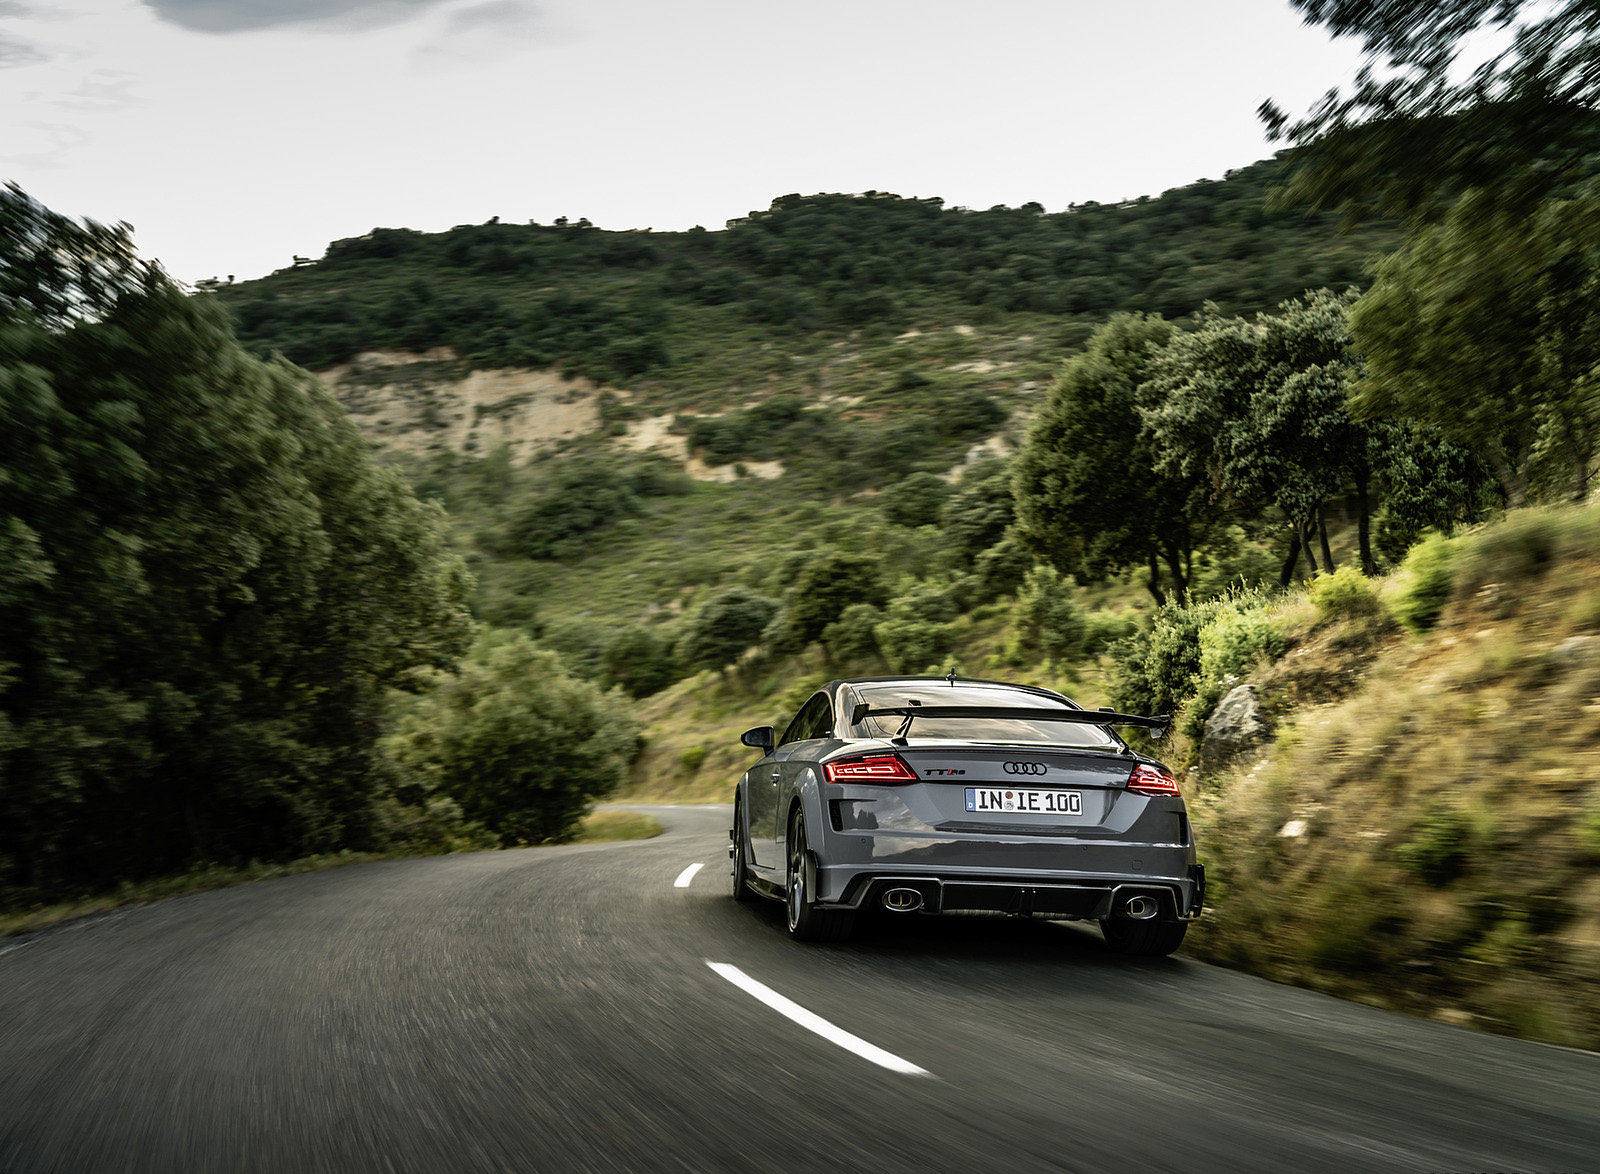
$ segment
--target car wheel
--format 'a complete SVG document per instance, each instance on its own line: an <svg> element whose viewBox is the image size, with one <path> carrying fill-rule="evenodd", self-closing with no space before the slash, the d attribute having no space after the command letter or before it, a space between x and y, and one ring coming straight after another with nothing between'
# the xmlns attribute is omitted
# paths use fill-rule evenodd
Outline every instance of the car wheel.
<svg viewBox="0 0 1600 1174"><path fill-rule="evenodd" d="M1174 952L1183 943L1188 923L1122 918L1107 918L1099 922L1107 946L1114 952L1132 956L1166 956Z"/></svg>
<svg viewBox="0 0 1600 1174"><path fill-rule="evenodd" d="M735 901L746 902L753 900L754 895L749 886L749 875L746 864L745 847L745 834L742 807L736 803L732 831L732 894Z"/></svg>
<svg viewBox="0 0 1600 1174"><path fill-rule="evenodd" d="M836 942L845 940L853 927L853 910L819 909L806 882L805 858L807 842L803 818L797 816L791 826L788 839L786 902L788 932L795 940Z"/></svg>

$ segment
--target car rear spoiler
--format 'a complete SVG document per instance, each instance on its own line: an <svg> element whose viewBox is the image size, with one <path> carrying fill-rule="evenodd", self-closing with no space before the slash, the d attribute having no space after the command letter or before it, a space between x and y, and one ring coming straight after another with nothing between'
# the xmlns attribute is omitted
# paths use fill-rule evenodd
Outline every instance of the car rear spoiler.
<svg viewBox="0 0 1600 1174"><path fill-rule="evenodd" d="M926 705L886 707L873 707L866 703L857 703L852 712L852 724L857 724L867 717L898 716L909 718L931 718L1048 721L1106 726L1134 726L1150 730L1152 738L1159 739L1169 732L1173 715L1145 716L1118 713L1108 709L1086 710L1043 708Z"/></svg>

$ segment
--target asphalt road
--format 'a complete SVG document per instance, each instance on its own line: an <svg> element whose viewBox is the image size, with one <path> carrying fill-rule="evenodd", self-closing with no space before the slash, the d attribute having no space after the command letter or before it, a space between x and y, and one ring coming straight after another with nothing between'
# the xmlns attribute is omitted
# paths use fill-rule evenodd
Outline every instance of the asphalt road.
<svg viewBox="0 0 1600 1174"><path fill-rule="evenodd" d="M989 918L903 918L844 947L789 943L778 904L738 905L728 897L725 808L658 808L668 833L652 841L454 856L355 866L162 902L0 944L0 1172L119 1172L803 1171L1600 1171L1600 1057L1395 1016L1186 960L1130 961L1106 953L1096 932L1076 926ZM926 1075L887 1068L795 1023L708 964L724 965Z"/></svg>

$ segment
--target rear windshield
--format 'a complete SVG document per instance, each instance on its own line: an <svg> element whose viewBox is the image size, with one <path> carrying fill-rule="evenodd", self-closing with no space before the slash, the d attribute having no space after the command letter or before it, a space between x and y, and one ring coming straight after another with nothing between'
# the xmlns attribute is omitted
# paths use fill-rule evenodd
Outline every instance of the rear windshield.
<svg viewBox="0 0 1600 1174"><path fill-rule="evenodd" d="M1018 719L917 717L913 722L907 736L935 737L982 742L1006 742L1045 743L1095 749L1117 748L1121 743L1101 726ZM931 684L853 686L861 701L875 708L903 707L918 703L925 705L988 707L1015 706L1020 708L1071 710L1069 706L1046 696L1009 689ZM864 718L855 728L862 736L887 738L896 734L905 718L887 715Z"/></svg>

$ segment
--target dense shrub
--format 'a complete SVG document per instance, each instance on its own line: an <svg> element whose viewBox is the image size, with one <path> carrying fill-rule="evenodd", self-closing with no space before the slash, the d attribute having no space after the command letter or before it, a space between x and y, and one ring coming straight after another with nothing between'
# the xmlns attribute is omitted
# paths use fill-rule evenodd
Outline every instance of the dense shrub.
<svg viewBox="0 0 1600 1174"><path fill-rule="evenodd" d="M1383 615L1383 605L1371 583L1354 564L1348 564L1331 574L1324 572L1318 574L1308 586L1308 594L1322 620L1327 621L1342 619L1366 619Z"/></svg>
<svg viewBox="0 0 1600 1174"><path fill-rule="evenodd" d="M933 524L939 520L941 510L950 494L950 488L943 479L932 473L915 473L885 488L879 498L879 503L886 519L896 525L912 528Z"/></svg>
<svg viewBox="0 0 1600 1174"><path fill-rule="evenodd" d="M738 660L748 649L762 641L764 632L779 611L779 602L743 587L735 586L714 595L690 620L679 647L681 661L687 668L719 671Z"/></svg>
<svg viewBox="0 0 1600 1174"><path fill-rule="evenodd" d="M636 515L642 510L642 501L630 478L613 464L585 458L565 464L554 473L547 487L523 508L513 528L519 553L534 559L564 559L581 552L583 539L625 517Z"/></svg>
<svg viewBox="0 0 1600 1174"><path fill-rule="evenodd" d="M830 659L838 663L859 663L878 656L880 651L874 629L885 619L880 609L868 604L853 604L843 610L837 620L825 628L821 637L821 642Z"/></svg>
<svg viewBox="0 0 1600 1174"><path fill-rule="evenodd" d="M1138 620L1135 613L1113 611L1101 609L1088 613L1085 619L1084 653L1088 655L1096 655L1131 637L1138 629Z"/></svg>
<svg viewBox="0 0 1600 1174"><path fill-rule="evenodd" d="M1035 564L1035 555L1031 545L1011 528L995 545L979 553L974 561L977 591L980 598L987 601L1015 592L1021 587L1028 573Z"/></svg>
<svg viewBox="0 0 1600 1174"><path fill-rule="evenodd" d="M776 650L797 650L820 638L824 630L851 604L860 603L883 606L889 598L880 563L875 557L836 551L823 551L804 555L787 588L779 628L763 641Z"/></svg>
<svg viewBox="0 0 1600 1174"><path fill-rule="evenodd" d="M672 640L657 628L635 624L621 628L605 646L601 658L601 682L604 687L620 687L633 698L641 698L656 693L677 679L677 669Z"/></svg>
<svg viewBox="0 0 1600 1174"><path fill-rule="evenodd" d="M1413 633L1421 633L1433 627L1452 594L1458 546L1456 542L1437 533L1432 533L1408 553L1400 573L1400 588L1393 605L1396 617Z"/></svg>
<svg viewBox="0 0 1600 1174"><path fill-rule="evenodd" d="M873 628L875 640L893 672L915 672L932 668L953 647L955 630L951 623L962 611L962 585L923 582L909 585L887 606L884 620Z"/></svg>
<svg viewBox="0 0 1600 1174"><path fill-rule="evenodd" d="M1172 713L1193 694L1200 669L1200 633L1228 604L1211 600L1186 607L1168 605L1155 611L1148 626L1113 648L1115 658L1109 688L1111 702L1119 711L1152 714Z"/></svg>
<svg viewBox="0 0 1600 1174"><path fill-rule="evenodd" d="M1472 822L1465 813L1453 808L1435 805L1427 810L1405 840L1395 847L1395 856L1404 867L1431 885L1441 887L1460 876L1471 858L1474 833Z"/></svg>
<svg viewBox="0 0 1600 1174"><path fill-rule="evenodd" d="M1015 519L1008 461L991 459L983 462L964 474L955 491L944 501L938 522L951 547L965 559L972 559L999 543Z"/></svg>
<svg viewBox="0 0 1600 1174"><path fill-rule="evenodd" d="M1025 654L1042 655L1051 661L1070 661L1083 654L1088 634L1087 616L1076 600L1076 582L1069 576L1064 576L1052 566L1037 566L1027 573L1013 613L1014 631L1008 654L1013 663L1019 663Z"/></svg>
<svg viewBox="0 0 1600 1174"><path fill-rule="evenodd" d="M1199 666L1194 681L1194 693L1185 713L1184 730L1191 736L1198 736L1217 703L1258 658L1277 659L1287 648L1287 641L1275 622L1266 613L1267 600L1260 595L1240 594L1217 602L1215 615L1199 632Z"/></svg>
<svg viewBox="0 0 1600 1174"><path fill-rule="evenodd" d="M456 800L468 819L486 825L506 844L543 842L570 834L592 800L613 790L623 779L627 762L636 749L638 723L624 697L566 675L556 655L536 648L525 636L486 630L456 676L442 677L406 718L391 743L398 761L430 791Z"/></svg>

